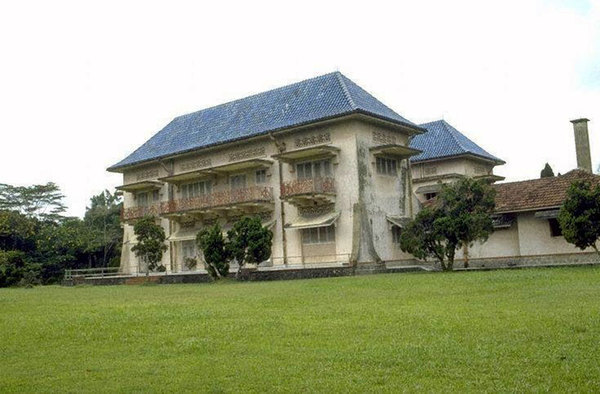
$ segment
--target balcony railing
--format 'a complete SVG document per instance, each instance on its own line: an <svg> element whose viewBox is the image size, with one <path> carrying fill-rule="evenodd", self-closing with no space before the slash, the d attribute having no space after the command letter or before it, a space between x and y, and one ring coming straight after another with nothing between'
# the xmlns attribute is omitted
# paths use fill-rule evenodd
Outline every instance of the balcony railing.
<svg viewBox="0 0 600 394"><path fill-rule="evenodd" d="M153 216L157 216L160 212L160 204L152 204L148 206L140 206L125 208L121 211L122 220L125 220L123 221L138 219L148 215Z"/></svg>
<svg viewBox="0 0 600 394"><path fill-rule="evenodd" d="M320 194L318 195L329 194L335 194L335 182L333 177L323 177L321 178L312 178L297 180L286 182L281 185L281 198L286 198L301 195Z"/></svg>
<svg viewBox="0 0 600 394"><path fill-rule="evenodd" d="M197 210L205 210L214 208L238 205L248 203L273 202L273 195L271 187L254 186L240 189L224 191L219 191L204 195L191 198L175 200L161 203L161 214L167 214L178 213Z"/></svg>

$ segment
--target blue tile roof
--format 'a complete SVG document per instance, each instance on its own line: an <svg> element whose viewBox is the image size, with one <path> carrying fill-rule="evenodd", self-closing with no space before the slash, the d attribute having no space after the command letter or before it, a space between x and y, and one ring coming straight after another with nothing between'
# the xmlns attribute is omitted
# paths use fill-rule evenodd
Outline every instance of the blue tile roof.
<svg viewBox="0 0 600 394"><path fill-rule="evenodd" d="M177 117L140 147L124 159L107 169L111 171L116 171L124 167L193 150L264 134L275 131L352 113L362 113L411 127L419 131L424 130L393 111L339 72L335 72L314 78L185 115Z"/></svg>
<svg viewBox="0 0 600 394"><path fill-rule="evenodd" d="M416 162L455 156L469 154L492 160L502 164L504 161L492 155L480 147L445 121L443 119L429 123L421 124L427 131L426 133L415 135L411 141L410 147L421 150L423 152L411 158L411 162Z"/></svg>

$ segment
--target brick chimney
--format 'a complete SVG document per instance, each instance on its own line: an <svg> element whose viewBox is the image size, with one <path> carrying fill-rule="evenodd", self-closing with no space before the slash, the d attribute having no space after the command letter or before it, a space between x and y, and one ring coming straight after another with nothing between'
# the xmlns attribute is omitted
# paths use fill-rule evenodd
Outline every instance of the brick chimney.
<svg viewBox="0 0 600 394"><path fill-rule="evenodd" d="M592 169L590 147L588 129L588 124L589 119L585 118L579 118L581 119L570 120L573 124L575 139L576 150L577 166L580 169L582 169L592 173Z"/></svg>

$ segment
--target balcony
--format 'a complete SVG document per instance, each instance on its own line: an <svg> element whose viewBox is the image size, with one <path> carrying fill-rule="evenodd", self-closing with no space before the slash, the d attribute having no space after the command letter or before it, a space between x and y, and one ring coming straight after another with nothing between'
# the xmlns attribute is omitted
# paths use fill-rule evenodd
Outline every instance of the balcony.
<svg viewBox="0 0 600 394"><path fill-rule="evenodd" d="M121 219L126 222L138 219L148 215L153 216L158 216L160 212L160 204L152 204L147 206L139 206L126 208L122 209L121 214Z"/></svg>
<svg viewBox="0 0 600 394"><path fill-rule="evenodd" d="M335 180L331 177L322 177L320 178L310 178L284 182L281 186L281 199L297 206L301 206L329 204L333 203L336 194L335 187Z"/></svg>
<svg viewBox="0 0 600 394"><path fill-rule="evenodd" d="M211 213L215 214L223 211L238 210L247 213L261 211L272 210L274 201L272 187L257 186L233 190L219 191L204 195L191 198L175 200L161 203L160 211L161 215L169 216L187 213Z"/></svg>

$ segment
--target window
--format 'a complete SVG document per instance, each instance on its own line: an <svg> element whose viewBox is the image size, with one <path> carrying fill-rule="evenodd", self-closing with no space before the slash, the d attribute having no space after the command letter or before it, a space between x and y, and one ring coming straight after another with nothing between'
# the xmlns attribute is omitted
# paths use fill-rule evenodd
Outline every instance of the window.
<svg viewBox="0 0 600 394"><path fill-rule="evenodd" d="M182 255L184 259L187 258L195 258L196 256L196 245L195 241L191 240L186 240L188 241L182 241Z"/></svg>
<svg viewBox="0 0 600 394"><path fill-rule="evenodd" d="M152 193L152 200L155 202L159 201L159 190L154 190Z"/></svg>
<svg viewBox="0 0 600 394"><path fill-rule="evenodd" d="M434 199L437 195L437 193L435 192L431 192L429 193L425 193L424 196L427 201L430 200Z"/></svg>
<svg viewBox="0 0 600 394"><path fill-rule="evenodd" d="M200 181L198 182L184 184L181 186L181 190L182 198L186 199L188 198L192 198L203 195L210 194L211 190L211 185L209 181Z"/></svg>
<svg viewBox="0 0 600 394"><path fill-rule="evenodd" d="M550 218L552 219L548 219L550 230L551 236L553 237L557 237L562 236L562 231L559 224L558 220L555 218Z"/></svg>
<svg viewBox="0 0 600 394"><path fill-rule="evenodd" d="M231 176L230 180L231 188L232 190L236 190L246 188L246 175L244 174L239 174L241 175L237 175Z"/></svg>
<svg viewBox="0 0 600 394"><path fill-rule="evenodd" d="M182 251L182 266L184 270L185 270L189 269L187 263L186 265L186 260L189 259L197 259L197 254L196 245L195 241L191 240L186 240L188 241L182 241L181 245Z"/></svg>
<svg viewBox="0 0 600 394"><path fill-rule="evenodd" d="M259 184L266 183L266 170L264 169L260 170L257 170L256 173L256 184Z"/></svg>
<svg viewBox="0 0 600 394"><path fill-rule="evenodd" d="M402 231L401 227L395 225L393 226L392 227L392 240L394 244L399 245L400 243L400 239Z"/></svg>
<svg viewBox="0 0 600 394"><path fill-rule="evenodd" d="M394 159L385 158L381 157L376 157L376 165L377 173L384 175L397 176L397 161Z"/></svg>
<svg viewBox="0 0 600 394"><path fill-rule="evenodd" d="M306 229L302 230L302 244L314 244L335 243L335 229L334 224L326 227L321 227Z"/></svg>
<svg viewBox="0 0 600 394"><path fill-rule="evenodd" d="M142 192L136 194L137 205L141 207L147 207L149 203L148 198L148 193L146 192Z"/></svg>
<svg viewBox="0 0 600 394"><path fill-rule="evenodd" d="M327 159L323 160L313 161L308 162L300 163L296 165L297 175L297 180L307 179L311 179L324 177L328 177L332 175L331 164L331 160Z"/></svg>

